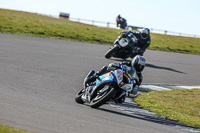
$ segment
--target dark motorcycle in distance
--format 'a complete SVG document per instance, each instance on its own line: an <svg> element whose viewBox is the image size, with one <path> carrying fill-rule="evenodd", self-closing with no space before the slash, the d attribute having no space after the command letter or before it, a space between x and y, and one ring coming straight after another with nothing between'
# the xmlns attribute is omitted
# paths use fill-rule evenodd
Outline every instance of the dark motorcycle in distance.
<svg viewBox="0 0 200 133"><path fill-rule="evenodd" d="M128 29L128 28L127 24L126 19L122 18L117 18L116 22L117 20L117 27L120 27L122 29Z"/></svg>
<svg viewBox="0 0 200 133"><path fill-rule="evenodd" d="M140 48L139 49L136 45L138 40L137 39L131 32L129 34L124 37L123 33L122 35L120 35L116 40L115 39L114 46L110 47L110 48L105 54L105 58L109 59L109 58L113 57L117 58L121 58L125 60L125 59L130 58L128 57L134 58L135 54L136 55Z"/></svg>

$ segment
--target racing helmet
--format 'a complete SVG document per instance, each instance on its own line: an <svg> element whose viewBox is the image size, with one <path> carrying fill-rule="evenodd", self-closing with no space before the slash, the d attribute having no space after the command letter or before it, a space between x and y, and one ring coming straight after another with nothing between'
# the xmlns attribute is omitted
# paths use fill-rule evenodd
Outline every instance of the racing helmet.
<svg viewBox="0 0 200 133"><path fill-rule="evenodd" d="M146 28L142 30L141 33L141 38L143 39L147 39L150 35L150 30L147 28Z"/></svg>
<svg viewBox="0 0 200 133"><path fill-rule="evenodd" d="M133 68L138 72L144 71L143 70L144 68L146 63L146 59L142 56L138 55L134 57L131 63L131 67Z"/></svg>

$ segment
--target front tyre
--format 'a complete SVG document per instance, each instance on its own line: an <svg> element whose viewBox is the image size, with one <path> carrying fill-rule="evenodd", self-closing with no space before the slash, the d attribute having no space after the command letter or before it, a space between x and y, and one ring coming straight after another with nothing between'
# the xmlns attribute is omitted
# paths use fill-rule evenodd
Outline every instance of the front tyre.
<svg viewBox="0 0 200 133"><path fill-rule="evenodd" d="M82 97L82 96L84 93L84 89L82 89L76 94L75 99L75 101L80 104L83 104L84 102L81 97Z"/></svg>
<svg viewBox="0 0 200 133"><path fill-rule="evenodd" d="M105 58L109 59L115 51L119 49L119 47L118 46L114 46L114 47L108 50L105 55Z"/></svg>
<svg viewBox="0 0 200 133"><path fill-rule="evenodd" d="M111 89L100 95L97 94L97 96L93 98L91 102L90 103L90 107L95 108L97 108L104 104L108 101L115 95L116 91L114 88L111 88Z"/></svg>

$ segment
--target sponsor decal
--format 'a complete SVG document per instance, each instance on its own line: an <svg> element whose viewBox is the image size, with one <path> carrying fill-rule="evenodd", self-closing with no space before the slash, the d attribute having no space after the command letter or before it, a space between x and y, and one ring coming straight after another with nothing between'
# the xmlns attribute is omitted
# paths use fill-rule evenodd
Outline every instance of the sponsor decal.
<svg viewBox="0 0 200 133"><path fill-rule="evenodd" d="M117 74L122 75L123 75L123 73L120 69L119 71L118 69Z"/></svg>

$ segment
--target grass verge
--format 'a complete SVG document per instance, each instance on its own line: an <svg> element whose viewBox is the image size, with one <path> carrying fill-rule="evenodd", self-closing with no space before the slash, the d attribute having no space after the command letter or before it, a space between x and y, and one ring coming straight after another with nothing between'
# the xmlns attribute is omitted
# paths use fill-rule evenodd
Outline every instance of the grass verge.
<svg viewBox="0 0 200 133"><path fill-rule="evenodd" d="M5 126L0 125L0 133L32 133L30 132L21 130L12 128Z"/></svg>
<svg viewBox="0 0 200 133"><path fill-rule="evenodd" d="M115 29L102 28L77 22L75 22L63 19L59 19L32 13L23 12L10 10L0 9L0 32L3 33L15 34L41 37L52 38L77 41L94 43L103 44L108 44L112 45L114 41L120 34L123 30ZM150 49L165 51L178 52L183 53L196 54L200 55L200 38L193 38L187 37L173 36L157 34L151 33L152 42L149 48Z"/></svg>
<svg viewBox="0 0 200 133"><path fill-rule="evenodd" d="M134 101L142 107L147 110L149 110L158 114L166 117L170 119L178 121L178 122L186 124L197 128L200 129L200 88L198 89L176 89L168 91L151 91L153 92L144 93L135 98Z"/></svg>

